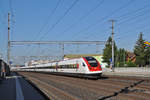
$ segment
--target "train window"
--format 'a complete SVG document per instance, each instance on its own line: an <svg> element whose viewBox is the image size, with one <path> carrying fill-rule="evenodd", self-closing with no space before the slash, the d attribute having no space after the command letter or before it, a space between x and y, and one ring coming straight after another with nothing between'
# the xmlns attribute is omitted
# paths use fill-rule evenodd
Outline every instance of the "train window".
<svg viewBox="0 0 150 100"><path fill-rule="evenodd" d="M91 57L85 57L85 58L91 66L92 67L97 67L98 65L98 64L95 58Z"/></svg>
<svg viewBox="0 0 150 100"><path fill-rule="evenodd" d="M41 67L28 68L21 68L24 69L57 69L57 68L61 69L65 68L70 69L77 68L77 64L68 64L70 65L65 65L53 66Z"/></svg>
<svg viewBox="0 0 150 100"><path fill-rule="evenodd" d="M74 64L74 68L76 68L76 64Z"/></svg>

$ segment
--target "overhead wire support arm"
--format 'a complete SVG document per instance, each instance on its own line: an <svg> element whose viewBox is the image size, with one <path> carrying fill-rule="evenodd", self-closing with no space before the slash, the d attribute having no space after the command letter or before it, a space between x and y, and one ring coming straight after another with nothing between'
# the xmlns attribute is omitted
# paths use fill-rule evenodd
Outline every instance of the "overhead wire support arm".
<svg viewBox="0 0 150 100"><path fill-rule="evenodd" d="M106 44L106 41L10 41L10 44L13 45L17 45L30 44L97 44L101 45Z"/></svg>

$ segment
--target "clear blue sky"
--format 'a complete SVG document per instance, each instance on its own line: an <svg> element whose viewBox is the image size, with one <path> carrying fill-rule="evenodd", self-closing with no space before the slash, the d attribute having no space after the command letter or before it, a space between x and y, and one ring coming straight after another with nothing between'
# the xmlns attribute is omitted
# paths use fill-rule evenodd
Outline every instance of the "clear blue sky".
<svg viewBox="0 0 150 100"><path fill-rule="evenodd" d="M81 40L94 41L105 41L111 34L111 23L109 20L113 19L117 21L115 21L114 29L115 35L114 34L116 45L117 43L118 48L124 48L128 50L132 51L136 41L140 32L143 32L145 40L150 41L150 0L76 0L19 0L0 0L0 50L5 56L7 47L6 45L7 43L7 17L8 11L11 12L11 27L11 40L17 40L15 41L24 40L40 40L47 41L45 40L55 41L59 41L63 40L67 41L71 40L76 41ZM17 55L21 54L25 49L27 52L28 46L24 46L21 50L20 47L16 47L21 51L12 51ZM34 49L34 45L30 50ZM75 3L72 7L70 6Z"/></svg>

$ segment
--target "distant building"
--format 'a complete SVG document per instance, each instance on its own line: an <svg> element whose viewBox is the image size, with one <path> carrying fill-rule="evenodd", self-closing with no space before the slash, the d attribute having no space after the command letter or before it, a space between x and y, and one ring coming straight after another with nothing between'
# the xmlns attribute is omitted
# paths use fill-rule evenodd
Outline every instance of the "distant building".
<svg viewBox="0 0 150 100"><path fill-rule="evenodd" d="M136 60L136 55L132 52L127 52L127 56L126 60L128 61L135 62Z"/></svg>

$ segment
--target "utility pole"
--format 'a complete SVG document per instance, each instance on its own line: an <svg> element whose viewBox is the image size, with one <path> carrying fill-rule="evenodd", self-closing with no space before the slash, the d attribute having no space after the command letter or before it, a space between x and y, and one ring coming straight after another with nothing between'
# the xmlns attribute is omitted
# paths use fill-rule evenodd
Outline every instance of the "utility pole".
<svg viewBox="0 0 150 100"><path fill-rule="evenodd" d="M114 71L114 66L115 68L114 63L114 20L110 20L112 23L112 28L111 26L112 32L112 71Z"/></svg>
<svg viewBox="0 0 150 100"><path fill-rule="evenodd" d="M10 68L10 13L8 13L8 42L7 55L7 62Z"/></svg>

